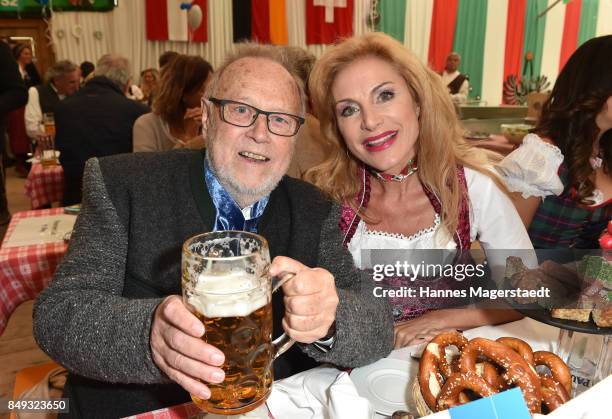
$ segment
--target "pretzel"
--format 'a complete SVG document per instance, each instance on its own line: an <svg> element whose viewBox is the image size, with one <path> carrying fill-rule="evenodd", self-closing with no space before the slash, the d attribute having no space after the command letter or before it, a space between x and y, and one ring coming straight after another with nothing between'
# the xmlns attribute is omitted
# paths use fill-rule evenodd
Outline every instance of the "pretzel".
<svg viewBox="0 0 612 419"><path fill-rule="evenodd" d="M542 385L543 403L548 408L549 412L554 410L562 404L568 401L570 397L565 388L565 387L553 378L547 375L541 375L540 377Z"/></svg>
<svg viewBox="0 0 612 419"><path fill-rule="evenodd" d="M495 341L482 338L475 338L469 341L459 332L445 332L432 339L423 353L419 369L419 385L423 399L431 411L438 411L471 401L468 395L472 392L482 397L486 397L512 386L520 387L531 413L539 413L543 410L550 412L569 400L571 391L571 377L568 366L555 354L543 351L533 352L530 346L521 339L508 337L499 338ZM445 353L447 346L456 346L461 353L449 360ZM535 367L539 365L545 365L553 376L537 373Z"/></svg>
<svg viewBox="0 0 612 419"><path fill-rule="evenodd" d="M488 385L496 391L500 391L506 387L504 380L500 376L496 367L492 363L485 361L476 363L476 373L483 378Z"/></svg>
<svg viewBox="0 0 612 419"><path fill-rule="evenodd" d="M486 383L496 392L500 391L506 387L504 381L500 376L496 367L492 363L485 361L476 363L476 373L485 380ZM450 364L453 374L460 372L460 356L454 356ZM460 404L468 403L471 400L465 392L461 392L458 397Z"/></svg>
<svg viewBox="0 0 612 419"><path fill-rule="evenodd" d="M522 340L517 338L511 337L502 337L497 339L497 341L511 348L518 353L527 361L529 365L534 366L534 359L533 352L529 344Z"/></svg>
<svg viewBox="0 0 612 419"><path fill-rule="evenodd" d="M445 350L447 346L456 346L460 351L464 348L468 341L461 333L453 331L442 333L432 339L423 352L419 367L419 383L424 400L430 409L434 411L436 407L436 399L444 383L444 378L449 378L453 372L451 366L447 360Z"/></svg>
<svg viewBox="0 0 612 419"><path fill-rule="evenodd" d="M534 353L535 366L544 365L549 369L554 379L564 387L568 395L571 394L572 378L568 367L559 356L553 353L545 351L538 351Z"/></svg>
<svg viewBox="0 0 612 419"><path fill-rule="evenodd" d="M490 396L496 392L486 383L484 379L473 372L467 372L465 373L457 373L450 376L442 388L438 397L436 405L436 411L446 410L462 403L459 399L462 392L467 389L472 391L482 397Z"/></svg>
<svg viewBox="0 0 612 419"><path fill-rule="evenodd" d="M460 365L462 373L475 372L476 368L475 365L478 354L484 356L505 370L503 375L510 384L518 385L521 389L531 413L539 413L541 410L541 387L539 377L524 359L516 351L501 343L483 338L473 338L465 347L461 356Z"/></svg>

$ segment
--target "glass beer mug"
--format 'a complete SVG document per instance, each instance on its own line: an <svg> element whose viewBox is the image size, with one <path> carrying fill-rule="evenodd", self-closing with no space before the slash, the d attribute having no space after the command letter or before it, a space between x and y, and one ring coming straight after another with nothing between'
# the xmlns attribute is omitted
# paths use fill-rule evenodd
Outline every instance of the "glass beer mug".
<svg viewBox="0 0 612 419"><path fill-rule="evenodd" d="M225 362L222 367L225 373L225 380L218 384L207 384L211 392L211 398L205 401L192 394L192 399L199 408L207 412L226 415L239 414L253 410L264 402L270 393L273 380L272 362L295 342L284 334L272 342L272 295L283 283L292 278L294 274L286 274L280 279L270 277L268 270L270 263L269 249L266 239L256 234L239 231L220 231L197 235L187 240L182 248L182 291L184 303L205 325L204 341L220 349L225 355Z"/></svg>

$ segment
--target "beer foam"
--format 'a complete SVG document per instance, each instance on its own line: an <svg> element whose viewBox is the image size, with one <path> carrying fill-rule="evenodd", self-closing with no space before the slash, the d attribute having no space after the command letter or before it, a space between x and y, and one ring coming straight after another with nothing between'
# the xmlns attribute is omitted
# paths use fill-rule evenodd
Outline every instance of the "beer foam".
<svg viewBox="0 0 612 419"><path fill-rule="evenodd" d="M261 280L255 276L240 271L226 275L215 276L200 274L192 293L188 298L188 303L200 313L208 318L219 317L243 317L266 305L269 301L267 285L260 285Z"/></svg>

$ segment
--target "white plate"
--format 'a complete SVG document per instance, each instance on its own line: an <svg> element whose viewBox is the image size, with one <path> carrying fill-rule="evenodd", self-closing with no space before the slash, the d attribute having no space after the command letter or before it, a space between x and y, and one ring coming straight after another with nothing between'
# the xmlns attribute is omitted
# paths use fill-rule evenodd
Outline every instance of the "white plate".
<svg viewBox="0 0 612 419"><path fill-rule="evenodd" d="M411 399L411 382L417 371L412 372L414 363L395 359L389 359L385 358L367 366L355 369L351 372L350 376L355 385L360 396L367 398L373 405L375 412L391 416L396 410L415 411Z"/></svg>

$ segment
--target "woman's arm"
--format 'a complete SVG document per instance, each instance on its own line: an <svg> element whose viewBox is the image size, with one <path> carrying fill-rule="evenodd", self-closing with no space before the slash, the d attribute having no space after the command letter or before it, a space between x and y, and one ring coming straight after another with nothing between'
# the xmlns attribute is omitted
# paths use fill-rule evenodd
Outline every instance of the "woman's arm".
<svg viewBox="0 0 612 419"><path fill-rule="evenodd" d="M154 115L150 114L145 114L138 118L135 122L133 129L133 152L148 152L161 151L158 147L157 135L154 124Z"/></svg>
<svg viewBox="0 0 612 419"><path fill-rule="evenodd" d="M399 348L417 344L427 342L443 331L448 330L465 330L485 325L493 325L518 320L524 317L519 313L510 309L494 309L465 308L461 309L444 309L428 312L418 318L404 322L396 324L394 328L395 336L394 348Z"/></svg>
<svg viewBox="0 0 612 419"><path fill-rule="evenodd" d="M538 208L542 201L540 197L531 196L527 198L523 198L521 193L517 192L510 193L510 198L520 217L526 229L528 229L535 214Z"/></svg>

